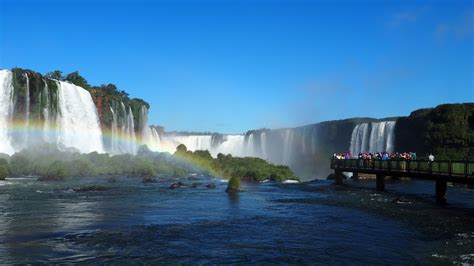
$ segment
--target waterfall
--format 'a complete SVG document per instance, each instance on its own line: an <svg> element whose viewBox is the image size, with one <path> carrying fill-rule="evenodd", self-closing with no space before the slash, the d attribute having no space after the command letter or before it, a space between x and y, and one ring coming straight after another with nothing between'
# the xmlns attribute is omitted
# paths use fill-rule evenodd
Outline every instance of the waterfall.
<svg viewBox="0 0 474 266"><path fill-rule="evenodd" d="M283 156L283 160L284 161L280 162L286 165L289 165L291 161L292 157L293 149L293 143L294 131L290 129L286 129L284 132L284 143Z"/></svg>
<svg viewBox="0 0 474 266"><path fill-rule="evenodd" d="M59 95L59 110L60 114L59 125L60 130L59 135L59 143L65 147L73 147L77 149L81 152L87 153L95 151L99 152L103 152L102 134L95 105L89 92L82 88L66 82L58 81Z"/></svg>
<svg viewBox="0 0 474 266"><path fill-rule="evenodd" d="M368 123L363 123L361 124L357 124L352 132L351 136L350 147L350 151L353 155L357 155L361 152L366 152L368 151L367 138L368 133L369 125Z"/></svg>
<svg viewBox="0 0 474 266"><path fill-rule="evenodd" d="M10 126L12 121L13 109L13 95L12 74L10 71L4 70L0 70L0 153L5 153L10 155L14 153L14 149L11 142L10 130Z"/></svg>
<svg viewBox="0 0 474 266"><path fill-rule="evenodd" d="M247 139L246 146L246 152L247 156L256 156L255 151L255 147L254 134L252 133L250 134L249 134Z"/></svg>
<svg viewBox="0 0 474 266"><path fill-rule="evenodd" d="M262 132L260 139L261 139L261 155L263 159L267 159L268 157L267 149L267 145L266 132Z"/></svg>
<svg viewBox="0 0 474 266"><path fill-rule="evenodd" d="M29 78L27 73L24 74L26 80L25 95L25 116L24 121L27 127L29 126L30 110L30 93Z"/></svg>
<svg viewBox="0 0 474 266"><path fill-rule="evenodd" d="M44 85L44 86L43 90L41 94L41 100L42 104L44 107L42 111L44 121L43 126L43 140L47 142L50 140L49 132L50 124L50 95L47 81L43 79Z"/></svg>
<svg viewBox="0 0 474 266"><path fill-rule="evenodd" d="M110 106L110 110L112 114L111 133L109 144L110 145L109 150L110 153L115 154L119 151L118 146L118 132L117 119L117 115L113 108L111 107Z"/></svg>
<svg viewBox="0 0 474 266"><path fill-rule="evenodd" d="M352 132L350 146L350 151L354 156L362 152L381 152L385 151L389 152L393 152L394 146L393 148L395 121L381 121L383 122L362 123L355 126Z"/></svg>
<svg viewBox="0 0 474 266"><path fill-rule="evenodd" d="M135 131L134 116L130 106L129 107L126 120L126 135L127 135L129 139L126 152L132 154L136 154L137 150L136 141Z"/></svg>

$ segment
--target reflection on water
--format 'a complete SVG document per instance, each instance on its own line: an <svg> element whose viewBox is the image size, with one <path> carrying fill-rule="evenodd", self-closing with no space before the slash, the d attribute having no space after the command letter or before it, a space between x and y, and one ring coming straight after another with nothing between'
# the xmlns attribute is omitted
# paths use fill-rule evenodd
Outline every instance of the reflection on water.
<svg viewBox="0 0 474 266"><path fill-rule="evenodd" d="M240 194L238 193L228 193L228 197L230 206L234 208L238 208L239 206L240 198Z"/></svg>
<svg viewBox="0 0 474 266"><path fill-rule="evenodd" d="M243 184L243 191L237 194L225 193L226 183L203 176L198 187L187 186L179 189L168 189L175 180L166 180L151 184L142 184L141 179L123 177L110 184L105 178L70 179L63 182L38 182L32 178L0 180L0 262L7 263L56 262L61 263L118 263L123 262L142 263L227 264L231 263L258 264L290 263L295 264L324 262L340 264L367 263L385 264L428 263L472 263L474 250L474 213L470 205L474 198L472 190L461 187L450 187L449 199L453 202L445 208L435 205L430 182L387 182L388 193L375 193L373 182L353 182L351 186L335 187L326 182L295 184ZM75 192L73 188L93 186L100 185L109 188L104 191ZM217 183L217 188L209 189L204 186L209 182Z"/></svg>

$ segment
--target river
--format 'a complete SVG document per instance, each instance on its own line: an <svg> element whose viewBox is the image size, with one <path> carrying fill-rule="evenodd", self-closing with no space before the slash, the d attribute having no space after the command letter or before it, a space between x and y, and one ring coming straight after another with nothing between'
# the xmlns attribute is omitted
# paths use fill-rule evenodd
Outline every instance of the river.
<svg viewBox="0 0 474 266"><path fill-rule="evenodd" d="M435 204L433 183L426 181L391 181L386 184L387 193L376 193L374 181L348 181L349 185L337 187L327 180L296 184L282 184L270 182L257 184L243 184L242 192L236 195L225 194L226 182L202 175L198 180L182 179L185 184L200 183L194 188L190 186L170 190L169 185L177 180L162 178L156 183L142 183L140 178L128 177L115 177L114 182L104 177L70 178L60 182L39 182L34 178L8 179L0 182L0 262L5 263L120 263L189 264L311 264L318 263L349 264L414 264L427 263L474 264L474 194L472 189L459 186L448 188L448 204L443 206ZM72 189L92 185L106 187L105 191L76 192ZM209 190L205 185L212 181L218 186Z"/></svg>

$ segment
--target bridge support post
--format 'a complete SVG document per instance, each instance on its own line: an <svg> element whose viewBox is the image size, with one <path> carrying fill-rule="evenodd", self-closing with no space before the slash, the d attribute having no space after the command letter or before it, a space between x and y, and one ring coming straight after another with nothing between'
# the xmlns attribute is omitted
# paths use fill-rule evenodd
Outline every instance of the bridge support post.
<svg viewBox="0 0 474 266"><path fill-rule="evenodd" d="M385 187L385 176L380 174L377 174L376 177L376 187L378 191L384 191Z"/></svg>
<svg viewBox="0 0 474 266"><path fill-rule="evenodd" d="M352 177L353 180L358 180L359 179L359 175L358 171L354 171Z"/></svg>
<svg viewBox="0 0 474 266"><path fill-rule="evenodd" d="M446 202L447 182L446 180L437 179L435 182L436 190L436 201L439 203L444 203Z"/></svg>
<svg viewBox="0 0 474 266"><path fill-rule="evenodd" d="M335 184L338 185L342 185L343 183L343 176L342 171L338 170L335 170Z"/></svg>

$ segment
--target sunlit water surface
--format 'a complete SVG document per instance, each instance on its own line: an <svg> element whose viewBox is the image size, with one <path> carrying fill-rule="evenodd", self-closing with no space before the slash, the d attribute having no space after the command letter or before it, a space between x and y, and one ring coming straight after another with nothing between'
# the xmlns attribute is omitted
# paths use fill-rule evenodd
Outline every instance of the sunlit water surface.
<svg viewBox="0 0 474 266"><path fill-rule="evenodd" d="M386 193L376 193L374 181L348 181L349 186L336 187L325 181L296 184L279 184L270 182L258 184L246 184L239 195L229 195L224 192L227 183L208 177L200 177L199 181L183 179L185 184L200 183L196 188L190 186L169 190L169 185L177 180L163 179L156 183L143 184L139 178L117 177L115 182L108 182L107 177L70 179L60 182L39 182L32 178L10 179L0 182L0 262L5 263L31 263L35 262L58 263L114 263L123 262L172 264L193 263L201 264L230 263L255 264L309 264L316 263L359 264L474 263L474 193L472 189L461 187L449 187L449 205L439 206L434 203L432 182L416 181L389 181ZM91 185L107 186L107 191L76 192L72 189ZM204 186L211 182L217 183L217 188L209 189Z"/></svg>

